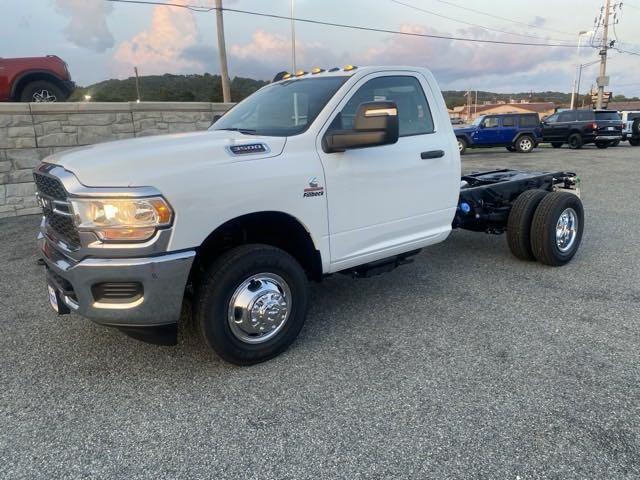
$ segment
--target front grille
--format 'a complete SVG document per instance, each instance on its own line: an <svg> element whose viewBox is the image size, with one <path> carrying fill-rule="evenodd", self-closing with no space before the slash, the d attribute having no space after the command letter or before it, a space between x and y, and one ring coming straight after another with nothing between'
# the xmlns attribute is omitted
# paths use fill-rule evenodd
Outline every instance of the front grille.
<svg viewBox="0 0 640 480"><path fill-rule="evenodd" d="M46 221L48 227L56 238L67 244L70 248L75 249L80 247L80 237L72 216L62 214L55 211L54 208L58 210L65 211L70 213L69 207L60 205L56 206L54 201L67 202L67 194L62 184L58 179L37 173L34 173L34 179L39 195L43 201L42 202L43 211Z"/></svg>
<svg viewBox="0 0 640 480"><path fill-rule="evenodd" d="M34 173L34 180L39 193L42 195L58 200L66 200L67 194L60 181L54 178L37 173Z"/></svg>

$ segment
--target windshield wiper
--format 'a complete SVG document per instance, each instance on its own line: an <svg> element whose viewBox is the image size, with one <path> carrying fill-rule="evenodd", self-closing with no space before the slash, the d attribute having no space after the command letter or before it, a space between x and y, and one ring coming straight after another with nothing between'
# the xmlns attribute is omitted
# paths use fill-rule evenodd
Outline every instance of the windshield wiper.
<svg viewBox="0 0 640 480"><path fill-rule="evenodd" d="M215 130L228 131L235 131L239 132L243 134L252 135L256 133L256 130L252 129L240 128L233 127L235 128L223 128L217 129Z"/></svg>

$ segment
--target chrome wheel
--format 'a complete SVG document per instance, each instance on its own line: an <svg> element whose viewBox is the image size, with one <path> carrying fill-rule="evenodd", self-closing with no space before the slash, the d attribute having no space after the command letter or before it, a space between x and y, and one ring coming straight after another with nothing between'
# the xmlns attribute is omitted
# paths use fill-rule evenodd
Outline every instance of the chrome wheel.
<svg viewBox="0 0 640 480"><path fill-rule="evenodd" d="M533 142L528 138L523 138L520 142L520 148L521 150L526 152L532 149L533 147Z"/></svg>
<svg viewBox="0 0 640 480"><path fill-rule="evenodd" d="M570 250L576 240L578 228L578 217L576 211L572 208L566 208L561 214L556 225L556 244L559 250L564 253Z"/></svg>
<svg viewBox="0 0 640 480"><path fill-rule="evenodd" d="M461 141L459 139L458 141L458 146L459 152L462 152L464 148L464 147Z"/></svg>
<svg viewBox="0 0 640 480"><path fill-rule="evenodd" d="M42 89L34 92L32 98L34 103L45 103L56 102L57 98L55 94L50 93L47 89Z"/></svg>
<svg viewBox="0 0 640 480"><path fill-rule="evenodd" d="M237 287L230 300L228 308L228 323L231 331L236 338L245 343L256 344L265 342L272 338L280 332L289 317L291 306L291 292L289 286L280 276L270 273L261 273L252 276L244 281Z"/></svg>

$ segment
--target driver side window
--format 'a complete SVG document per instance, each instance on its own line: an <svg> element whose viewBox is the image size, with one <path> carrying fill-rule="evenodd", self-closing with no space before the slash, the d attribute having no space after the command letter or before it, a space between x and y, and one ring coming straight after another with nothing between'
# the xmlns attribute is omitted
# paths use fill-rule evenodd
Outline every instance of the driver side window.
<svg viewBox="0 0 640 480"><path fill-rule="evenodd" d="M352 96L332 122L330 129L343 130L353 129L356 113L359 106L362 102L383 101L394 101L398 107L399 137L414 135L434 133L434 126L432 116L424 93L418 80L412 76L390 76L388 77L379 77L368 81Z"/></svg>
<svg viewBox="0 0 640 480"><path fill-rule="evenodd" d="M498 127L499 123L499 121L498 117L487 117L483 122L485 128L493 128Z"/></svg>

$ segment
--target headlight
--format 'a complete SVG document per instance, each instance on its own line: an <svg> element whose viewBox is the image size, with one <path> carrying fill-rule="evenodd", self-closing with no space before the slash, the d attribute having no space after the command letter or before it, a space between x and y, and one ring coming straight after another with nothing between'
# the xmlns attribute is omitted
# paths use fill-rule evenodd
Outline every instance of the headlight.
<svg viewBox="0 0 640 480"><path fill-rule="evenodd" d="M174 214L167 202L162 197L154 197L150 198L107 199L71 198L77 227L81 230L90 230L95 232L101 240L110 241L143 241L152 237L158 227L170 226Z"/></svg>

